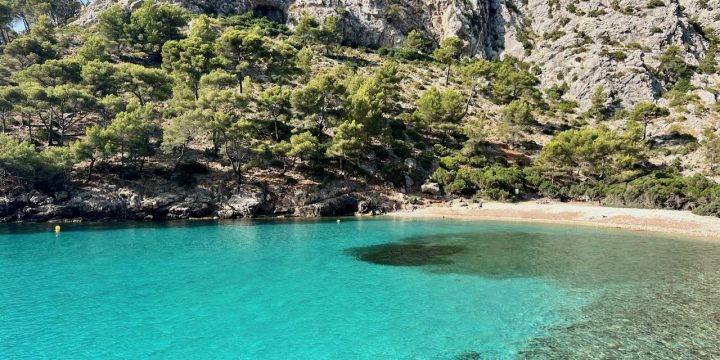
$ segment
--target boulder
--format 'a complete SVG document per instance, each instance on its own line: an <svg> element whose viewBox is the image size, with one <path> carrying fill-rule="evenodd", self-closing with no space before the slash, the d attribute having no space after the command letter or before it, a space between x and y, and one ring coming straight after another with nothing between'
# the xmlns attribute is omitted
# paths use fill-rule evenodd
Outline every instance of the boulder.
<svg viewBox="0 0 720 360"><path fill-rule="evenodd" d="M255 215L259 212L265 203L265 199L266 199L264 191L259 187L251 185L241 185L237 192L231 196L227 203L232 211L232 215L244 217Z"/></svg>
<svg viewBox="0 0 720 360"><path fill-rule="evenodd" d="M417 162L413 159L412 158L408 158L404 160L404 164L408 171L411 172L417 169Z"/></svg>
<svg viewBox="0 0 720 360"><path fill-rule="evenodd" d="M364 200L358 202L358 208L357 212L361 214L365 214L373 212L375 209L375 205L373 201L371 200Z"/></svg>
<svg viewBox="0 0 720 360"><path fill-rule="evenodd" d="M121 218L125 216L127 212L127 207L125 201L118 197L97 189L90 189L90 190L82 192L73 197L65 203L66 211L70 211L78 216L88 220L97 220L115 218Z"/></svg>
<svg viewBox="0 0 720 360"><path fill-rule="evenodd" d="M167 217L171 219L177 219L200 218L208 217L212 214L213 210L212 206L210 204L202 202L183 202L170 206L168 210Z"/></svg>
<svg viewBox="0 0 720 360"><path fill-rule="evenodd" d="M54 197L56 201L60 201L67 200L69 197L70 196L68 192L66 191L57 191L59 192L55 192Z"/></svg>
<svg viewBox="0 0 720 360"><path fill-rule="evenodd" d="M441 191L441 188L439 183L433 182L427 182L422 185L421 186L421 192L428 194L435 195L440 195Z"/></svg>
<svg viewBox="0 0 720 360"><path fill-rule="evenodd" d="M31 196L29 200L31 204L40 206L41 205L45 205L53 203L53 199L52 197L41 194L36 194Z"/></svg>
<svg viewBox="0 0 720 360"><path fill-rule="evenodd" d="M181 200L182 196L178 194L166 193L161 193L156 196L148 198L141 200L140 207L142 210L147 212L158 211L165 208L166 209L172 204Z"/></svg>
<svg viewBox="0 0 720 360"><path fill-rule="evenodd" d="M707 106L711 106L716 104L717 100L715 94L706 90L696 90L697 97L698 96L703 103Z"/></svg>
<svg viewBox="0 0 720 360"><path fill-rule="evenodd" d="M404 177L405 183L405 187L408 188L412 187L415 183L413 179L408 175L405 175Z"/></svg>
<svg viewBox="0 0 720 360"><path fill-rule="evenodd" d="M17 209L19 205L15 202L13 198L7 197L0 197L0 218L8 217L12 215Z"/></svg>
<svg viewBox="0 0 720 360"><path fill-rule="evenodd" d="M340 196L324 200L316 203L298 207L294 215L299 216L311 217L328 216L338 216L353 215L359 211L359 202L357 198L354 194L345 194Z"/></svg>
<svg viewBox="0 0 720 360"><path fill-rule="evenodd" d="M24 220L34 222L40 222L55 219L68 219L74 217L75 213L74 209L64 206L49 204L36 207L26 207L23 212L24 212L25 216Z"/></svg>

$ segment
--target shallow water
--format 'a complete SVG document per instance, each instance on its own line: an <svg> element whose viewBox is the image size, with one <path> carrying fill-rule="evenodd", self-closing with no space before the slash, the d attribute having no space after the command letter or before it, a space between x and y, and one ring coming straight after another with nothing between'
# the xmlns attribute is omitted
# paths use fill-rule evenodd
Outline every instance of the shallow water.
<svg viewBox="0 0 720 360"><path fill-rule="evenodd" d="M674 238L654 234L559 226L440 220L347 219L338 224L334 221L176 222L164 224L65 225L59 237L50 231L51 225L0 226L0 358L230 358L253 359L453 359L570 358L720 358L720 243Z"/></svg>

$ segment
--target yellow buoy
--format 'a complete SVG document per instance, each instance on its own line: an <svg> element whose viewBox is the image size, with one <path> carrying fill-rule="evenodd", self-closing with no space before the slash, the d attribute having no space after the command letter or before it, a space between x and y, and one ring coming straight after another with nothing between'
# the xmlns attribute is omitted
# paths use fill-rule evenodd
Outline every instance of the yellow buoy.
<svg viewBox="0 0 720 360"><path fill-rule="evenodd" d="M61 231L61 227L60 225L56 225L54 229L55 232L58 233Z"/></svg>

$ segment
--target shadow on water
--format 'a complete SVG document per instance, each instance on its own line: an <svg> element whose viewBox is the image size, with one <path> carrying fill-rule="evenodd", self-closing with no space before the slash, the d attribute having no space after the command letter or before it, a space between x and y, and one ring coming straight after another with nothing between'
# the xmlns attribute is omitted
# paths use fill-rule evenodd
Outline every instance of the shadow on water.
<svg viewBox="0 0 720 360"><path fill-rule="evenodd" d="M648 238L633 234L592 233L588 231L568 234L517 232L498 232L434 235L407 238L397 242L347 249L345 253L359 260L374 264L400 266L421 266L424 271L436 273L453 273L477 275L489 278L505 279L512 278L541 278L558 283L562 286L574 288L590 287L595 288L603 284L660 281L710 270L715 271L720 270L720 244Z"/></svg>
<svg viewBox="0 0 720 360"><path fill-rule="evenodd" d="M433 274L466 274L501 280L517 278L538 278L552 282L563 288L582 293L589 291L599 294L597 300L584 308L582 313L569 319L569 324L548 329L549 335L534 339L519 357L533 359L579 358L646 358L661 359L720 358L720 243L691 241L645 236L641 233L593 231L563 231L559 228L555 231L521 232L507 231L438 235L407 238L394 243L347 249L347 253L362 261L380 265L413 266ZM475 353L469 352L459 358L474 358Z"/></svg>
<svg viewBox="0 0 720 360"><path fill-rule="evenodd" d="M390 243L380 245L347 249L346 253L366 262L382 265L399 266L416 266L446 264L450 263L449 257L453 255L461 252L465 249L463 246L449 245L413 244Z"/></svg>

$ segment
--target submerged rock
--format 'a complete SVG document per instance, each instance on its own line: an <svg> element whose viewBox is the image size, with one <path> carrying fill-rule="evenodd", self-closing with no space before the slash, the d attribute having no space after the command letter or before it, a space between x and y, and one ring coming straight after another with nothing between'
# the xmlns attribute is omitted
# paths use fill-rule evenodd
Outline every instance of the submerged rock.
<svg viewBox="0 0 720 360"><path fill-rule="evenodd" d="M400 266L416 266L446 264L451 263L450 257L465 250L464 246L452 245L414 244L388 243L389 244L376 245L365 247L360 247L347 249L346 253L357 258L359 260L381 265Z"/></svg>

